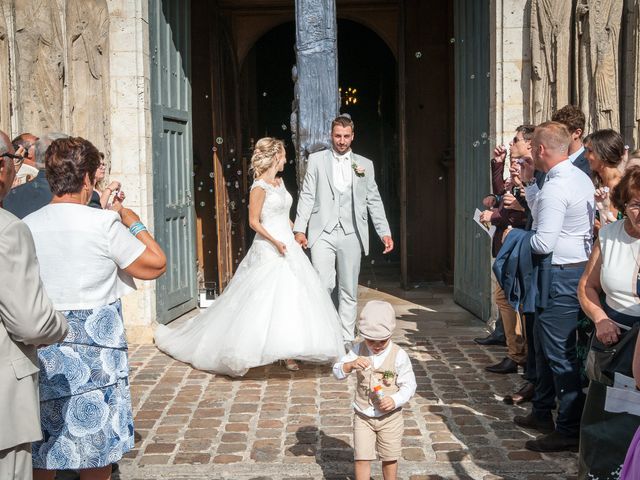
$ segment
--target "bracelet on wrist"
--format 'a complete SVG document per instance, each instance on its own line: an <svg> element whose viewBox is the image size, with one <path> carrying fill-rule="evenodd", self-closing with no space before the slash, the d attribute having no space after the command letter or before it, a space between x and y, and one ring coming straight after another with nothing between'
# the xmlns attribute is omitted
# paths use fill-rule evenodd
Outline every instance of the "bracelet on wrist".
<svg viewBox="0 0 640 480"><path fill-rule="evenodd" d="M147 227L141 222L139 221L135 221L129 228L130 233L134 236L138 236L136 235L142 232L147 231L148 231Z"/></svg>

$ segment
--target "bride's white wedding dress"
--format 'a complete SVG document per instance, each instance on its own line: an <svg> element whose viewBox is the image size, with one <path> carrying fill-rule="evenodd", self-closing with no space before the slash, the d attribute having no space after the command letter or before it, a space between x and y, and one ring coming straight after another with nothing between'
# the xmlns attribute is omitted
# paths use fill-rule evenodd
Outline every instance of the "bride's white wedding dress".
<svg viewBox="0 0 640 480"><path fill-rule="evenodd" d="M259 187L267 191L260 219L262 224L271 236L286 244L287 252L283 257L270 242L257 234L251 247L225 290L208 309L176 329L160 324L155 333L155 342L159 349L179 360L191 364L196 368L234 376L244 375L248 369L288 358L320 362L331 361L344 354L344 350L339 317L331 300L307 257L294 239L289 219L292 198L282 183L277 188L261 180L256 180L251 189Z"/></svg>

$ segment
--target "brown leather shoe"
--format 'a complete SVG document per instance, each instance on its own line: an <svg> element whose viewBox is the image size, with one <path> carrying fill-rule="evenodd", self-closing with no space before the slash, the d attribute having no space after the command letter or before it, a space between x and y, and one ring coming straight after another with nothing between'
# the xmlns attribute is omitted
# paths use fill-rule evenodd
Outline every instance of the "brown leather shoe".
<svg viewBox="0 0 640 480"><path fill-rule="evenodd" d="M519 405L527 402L532 400L535 390L534 384L528 382L523 385L523 387L512 395L508 395L503 398L503 402L509 405Z"/></svg>

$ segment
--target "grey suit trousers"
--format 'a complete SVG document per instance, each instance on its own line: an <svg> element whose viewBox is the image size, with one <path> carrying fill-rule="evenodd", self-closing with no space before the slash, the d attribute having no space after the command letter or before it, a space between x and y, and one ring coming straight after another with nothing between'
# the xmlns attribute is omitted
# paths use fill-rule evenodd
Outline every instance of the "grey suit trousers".
<svg viewBox="0 0 640 480"><path fill-rule="evenodd" d="M323 232L311 248L312 263L318 273L322 283L334 300L338 302L336 306L341 320L344 343L351 342L355 339L355 330L357 311L357 291L362 249L357 233L345 234L339 224L331 233ZM338 289L337 295L332 295L336 286L336 276Z"/></svg>
<svg viewBox="0 0 640 480"><path fill-rule="evenodd" d="M0 451L0 480L32 480L32 464L31 443L25 443L12 448Z"/></svg>

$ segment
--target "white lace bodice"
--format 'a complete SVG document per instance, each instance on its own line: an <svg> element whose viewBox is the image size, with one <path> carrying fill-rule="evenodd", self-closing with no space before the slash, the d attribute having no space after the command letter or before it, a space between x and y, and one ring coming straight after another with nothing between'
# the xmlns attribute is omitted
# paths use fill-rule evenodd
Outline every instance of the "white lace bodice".
<svg viewBox="0 0 640 480"><path fill-rule="evenodd" d="M250 189L252 190L257 187L264 189L266 194L260 217L260 221L269 234L275 238L287 244L293 240L293 235L290 223L289 215L293 200L292 197L286 189L282 180L279 186L274 186L261 179L256 179ZM260 237L257 234L256 238Z"/></svg>

